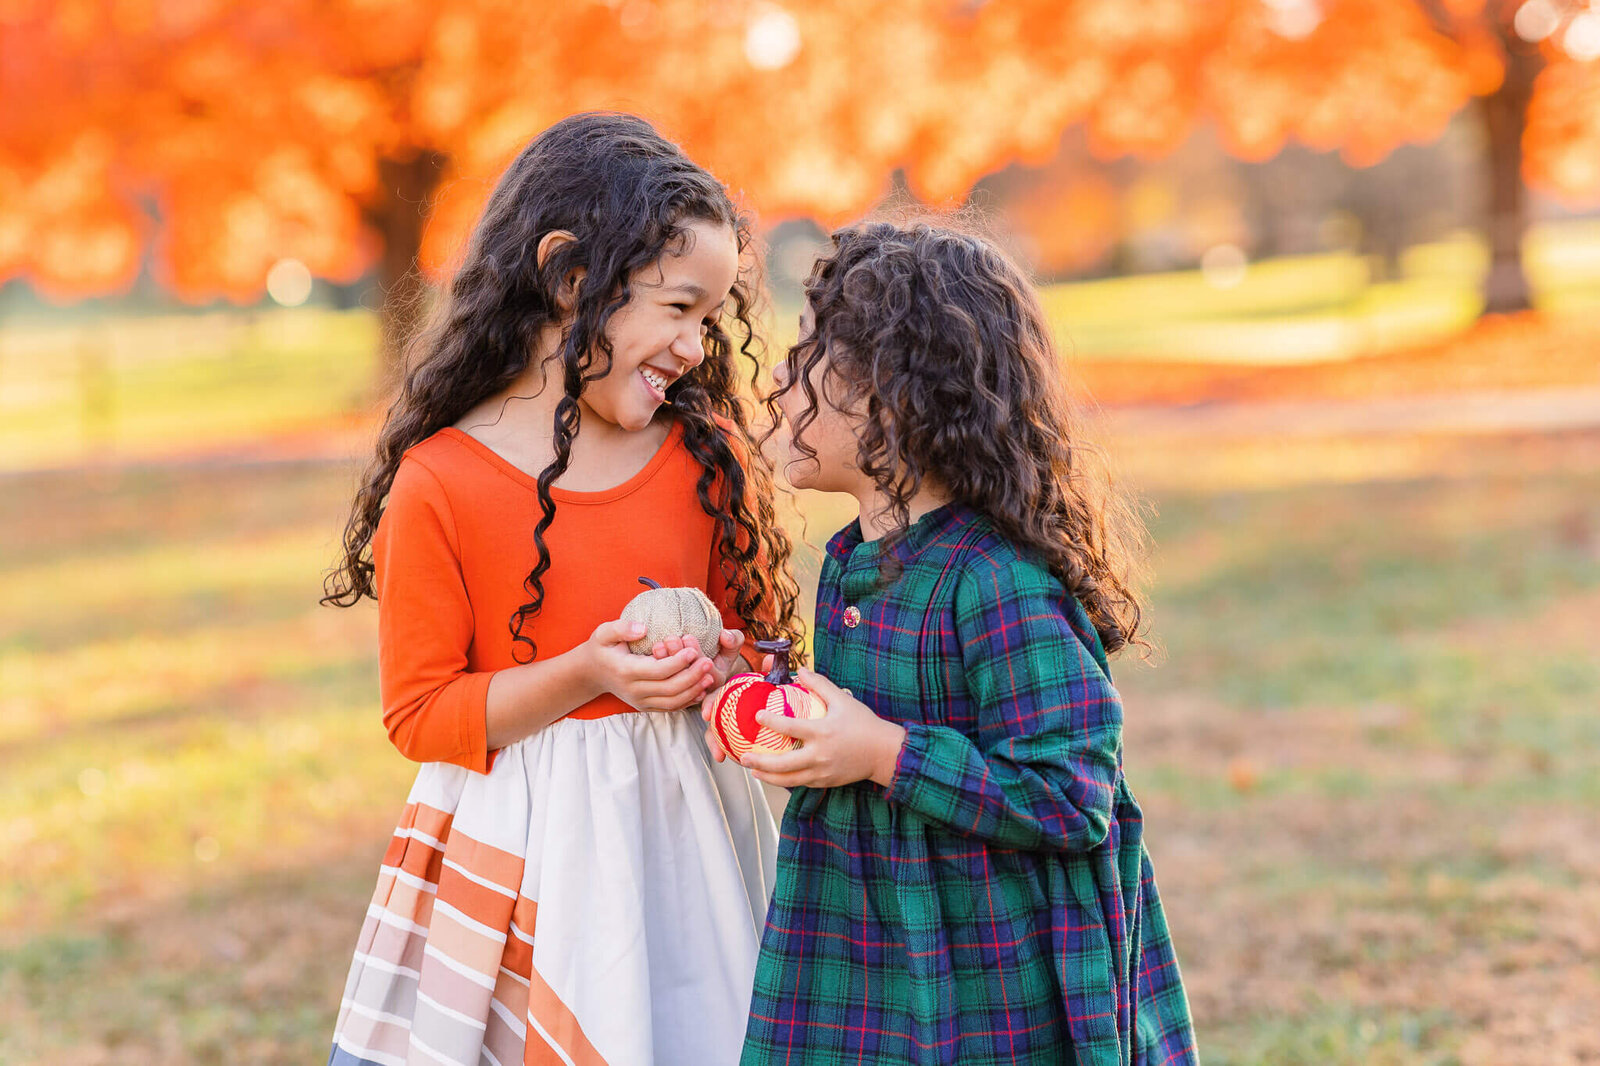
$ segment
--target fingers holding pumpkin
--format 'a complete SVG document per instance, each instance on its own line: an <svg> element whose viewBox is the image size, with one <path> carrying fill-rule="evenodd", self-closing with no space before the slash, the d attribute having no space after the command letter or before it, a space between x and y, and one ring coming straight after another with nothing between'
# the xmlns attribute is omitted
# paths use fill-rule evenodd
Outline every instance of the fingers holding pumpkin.
<svg viewBox="0 0 1600 1066"><path fill-rule="evenodd" d="M757 724L783 736L799 741L801 745L816 740L827 732L826 718L814 719L795 717L763 709L754 716Z"/></svg>
<svg viewBox="0 0 1600 1066"><path fill-rule="evenodd" d="M662 660L638 657L642 665L638 674L618 685L614 693L630 705L642 710L679 710L693 706L708 688L710 679L710 662L702 657L695 657L686 649L673 658ZM652 670L652 676L644 676L644 670ZM667 667L669 672L662 673L661 667Z"/></svg>
<svg viewBox="0 0 1600 1066"><path fill-rule="evenodd" d="M803 774L813 769L817 762L817 754L802 747L782 752L776 752L763 749L753 749L740 758L740 763L762 780L778 784L778 778L792 779L794 775ZM803 785L810 781L797 781Z"/></svg>
<svg viewBox="0 0 1600 1066"><path fill-rule="evenodd" d="M620 619L602 623L593 630L589 641L603 647L608 647L626 644L645 635L645 628L643 624Z"/></svg>
<svg viewBox="0 0 1600 1066"><path fill-rule="evenodd" d="M745 640L743 633L737 630L725 630L721 632L713 659L717 687L723 684L736 672L742 672L743 664L741 653Z"/></svg>
<svg viewBox="0 0 1600 1066"><path fill-rule="evenodd" d="M704 673L697 669L688 671L665 681L646 684L638 687L635 692L641 702L650 705L648 709L677 710L693 704L704 691Z"/></svg>
<svg viewBox="0 0 1600 1066"><path fill-rule="evenodd" d="M883 719L849 691L814 671L801 670L797 679L812 696L825 704L827 713L816 717L789 718L763 709L754 718L761 727L799 742L799 748L781 753L754 749L740 760L762 781L788 788L799 786L834 787L868 779L886 787L893 779L906 736L903 725Z"/></svg>
<svg viewBox="0 0 1600 1066"><path fill-rule="evenodd" d="M661 682L675 677L692 669L703 657L688 649L681 649L676 653L660 658L645 656L632 656L621 664L621 671L625 679L636 682Z"/></svg>

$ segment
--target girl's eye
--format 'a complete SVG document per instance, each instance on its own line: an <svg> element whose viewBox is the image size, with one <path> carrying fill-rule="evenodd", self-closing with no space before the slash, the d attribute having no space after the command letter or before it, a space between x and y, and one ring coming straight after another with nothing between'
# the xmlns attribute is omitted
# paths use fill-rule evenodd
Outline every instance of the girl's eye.
<svg viewBox="0 0 1600 1066"><path fill-rule="evenodd" d="M690 305L686 303L678 302L670 305L670 307L680 313L684 313L689 309Z"/></svg>

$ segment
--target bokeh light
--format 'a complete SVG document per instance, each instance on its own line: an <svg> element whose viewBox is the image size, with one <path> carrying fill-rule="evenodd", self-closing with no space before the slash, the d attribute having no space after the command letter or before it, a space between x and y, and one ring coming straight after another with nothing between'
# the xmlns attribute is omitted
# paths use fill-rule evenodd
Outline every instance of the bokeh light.
<svg viewBox="0 0 1600 1066"><path fill-rule="evenodd" d="M1234 244L1220 244L1210 248L1203 254L1201 262L1202 273L1206 283L1214 289L1227 290L1236 288L1243 283L1248 273L1248 258L1245 252Z"/></svg>
<svg viewBox="0 0 1600 1066"><path fill-rule="evenodd" d="M752 19L747 29L744 42L745 55L753 67L764 70L777 70L788 66L798 55L802 44L799 22L788 12L778 7L765 7Z"/></svg>
<svg viewBox="0 0 1600 1066"><path fill-rule="evenodd" d="M1268 11L1268 24L1276 34L1290 40L1299 40L1308 37L1317 30L1323 20L1323 13L1317 0L1265 0Z"/></svg>
<svg viewBox="0 0 1600 1066"><path fill-rule="evenodd" d="M1591 9L1582 12L1575 16L1568 26L1563 39L1563 47L1569 56L1584 63L1600 59L1600 12Z"/></svg>
<svg viewBox="0 0 1600 1066"><path fill-rule="evenodd" d="M1535 43L1546 39L1560 27L1563 15L1561 11L1553 0L1528 0L1516 12L1513 22L1514 31L1524 40Z"/></svg>
<svg viewBox="0 0 1600 1066"><path fill-rule="evenodd" d="M278 304L285 307L297 307L309 300L313 287L313 277L305 264L298 259L286 258L278 261L268 272L266 284L268 295Z"/></svg>

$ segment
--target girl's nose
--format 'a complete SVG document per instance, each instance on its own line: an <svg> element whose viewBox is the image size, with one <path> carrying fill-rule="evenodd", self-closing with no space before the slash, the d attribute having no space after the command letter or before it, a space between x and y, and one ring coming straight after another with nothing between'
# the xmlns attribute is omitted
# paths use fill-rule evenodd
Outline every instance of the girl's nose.
<svg viewBox="0 0 1600 1066"><path fill-rule="evenodd" d="M692 369L704 361L705 355L703 340L699 329L695 328L693 332L682 331L675 337L670 349L673 355L686 364L686 369Z"/></svg>
<svg viewBox="0 0 1600 1066"><path fill-rule="evenodd" d="M790 381L790 373L787 361L777 363L773 370L773 378L775 386L780 389L787 387Z"/></svg>

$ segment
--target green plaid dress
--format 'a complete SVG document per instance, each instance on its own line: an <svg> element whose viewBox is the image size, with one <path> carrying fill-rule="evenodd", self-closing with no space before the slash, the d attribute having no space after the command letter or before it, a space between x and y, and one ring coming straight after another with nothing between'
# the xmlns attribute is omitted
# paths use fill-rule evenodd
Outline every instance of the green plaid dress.
<svg viewBox="0 0 1600 1066"><path fill-rule="evenodd" d="M895 550L906 568L891 588L878 589L879 543L862 544L858 522L837 534L828 545L818 596L815 644L818 670L908 733L890 789L867 782L835 789L795 789L783 819L776 885L759 960L742 1063L844 1064L1161 1064L1198 1062L1190 1014L1142 835L1141 813L1121 771L1121 709L1097 635L1083 609L1047 571L999 536L981 515L958 504L924 515Z"/></svg>

